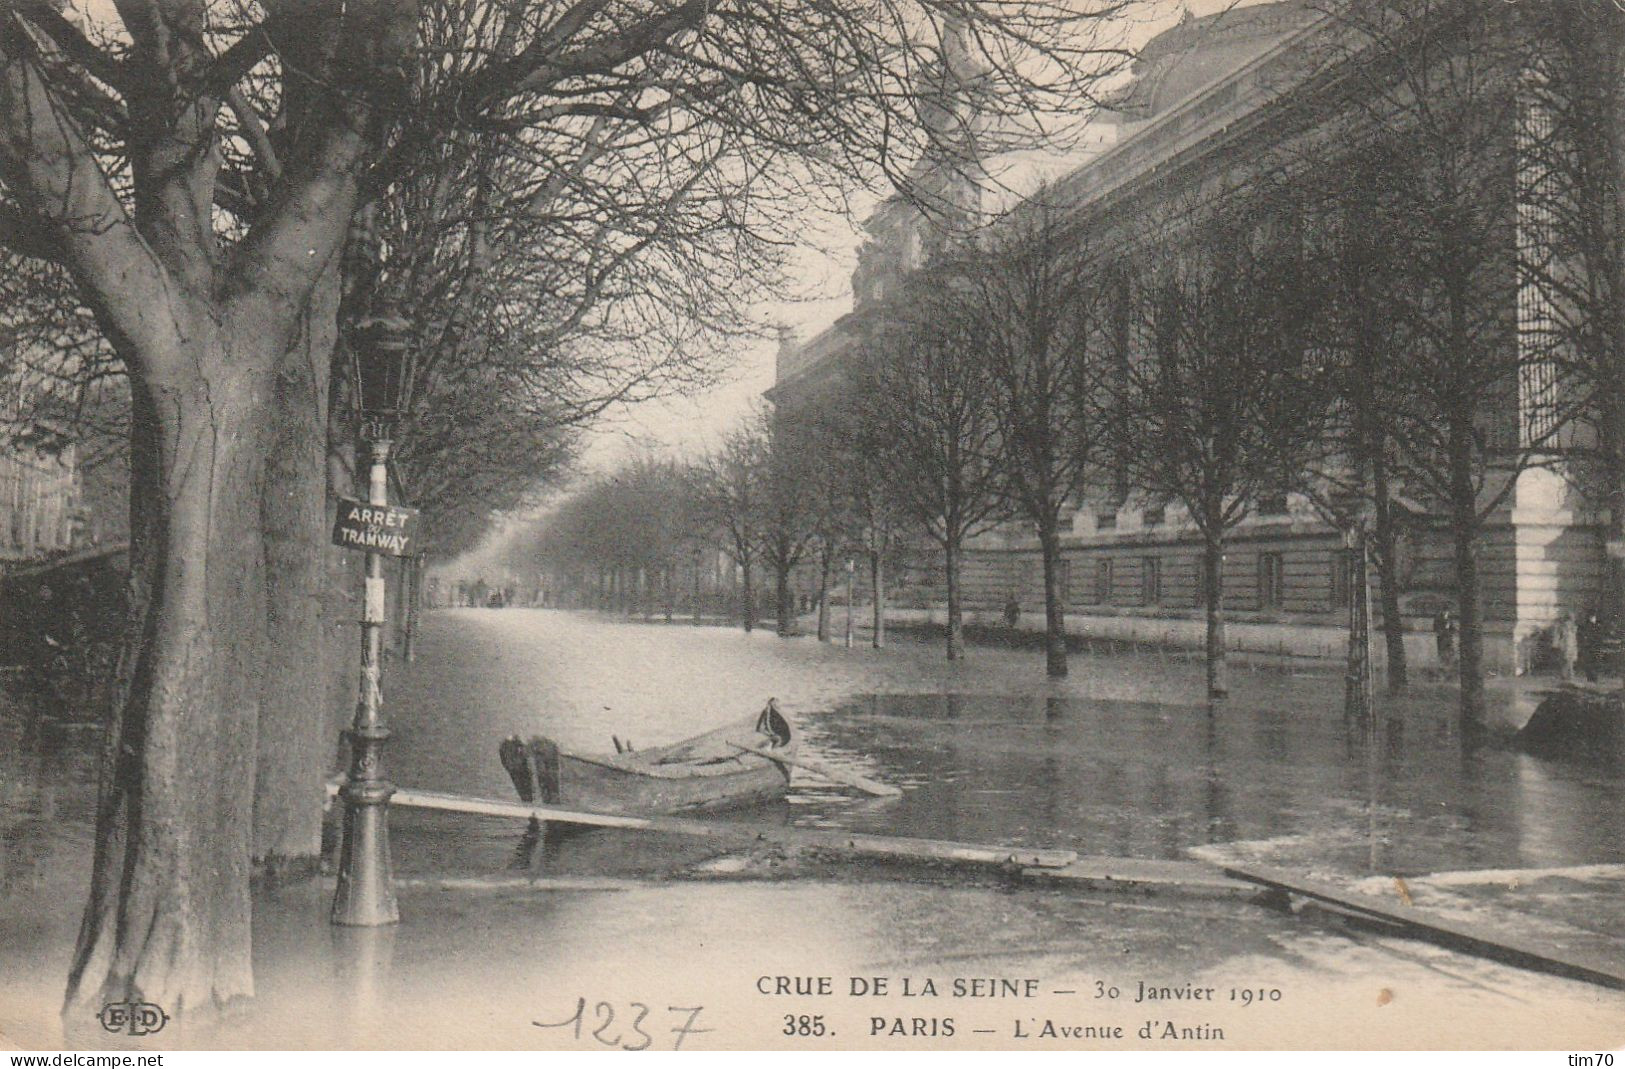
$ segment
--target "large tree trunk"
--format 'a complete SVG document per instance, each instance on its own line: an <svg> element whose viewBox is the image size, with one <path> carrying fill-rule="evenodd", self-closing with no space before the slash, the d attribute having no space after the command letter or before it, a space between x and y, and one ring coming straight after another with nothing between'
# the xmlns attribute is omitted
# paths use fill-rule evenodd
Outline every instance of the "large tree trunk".
<svg viewBox="0 0 1625 1069"><path fill-rule="evenodd" d="M870 561L872 601L872 647L878 649L883 648L885 644L885 595L883 555L879 552L870 552Z"/></svg>
<svg viewBox="0 0 1625 1069"><path fill-rule="evenodd" d="M1052 522L1041 525L1040 538L1044 577L1046 625L1046 673L1051 678L1065 677L1068 673L1067 639L1064 616L1064 594L1061 588L1060 535Z"/></svg>
<svg viewBox="0 0 1625 1069"><path fill-rule="evenodd" d="M1203 577L1206 618L1205 654L1207 691L1210 701L1228 697L1228 676L1223 599L1223 538L1215 534L1204 534L1204 572Z"/></svg>
<svg viewBox="0 0 1625 1069"><path fill-rule="evenodd" d="M748 557L741 562L742 589L741 594L741 617L743 630L748 634L754 630L756 610L752 563Z"/></svg>
<svg viewBox="0 0 1625 1069"><path fill-rule="evenodd" d="M337 278L318 287L305 318L305 328L285 357L277 379L262 506L266 575L266 658L257 743L254 806L253 858L267 876L278 878L315 872L320 852L323 778L332 758L329 733L326 624L323 618L323 589L327 582L327 446L329 365L336 340Z"/></svg>
<svg viewBox="0 0 1625 1069"><path fill-rule="evenodd" d="M228 353L217 333L193 323L193 353L161 384L132 377L132 602L140 616L124 661L125 681L109 726L109 746L99 802L91 890L69 980L65 1016L68 1029L87 1025L106 1002L143 999L172 1014L206 1012L252 994L249 882L256 740L264 652L263 561L243 546L261 546L261 486L275 357L245 361L245 353Z"/></svg>
<svg viewBox="0 0 1625 1069"><path fill-rule="evenodd" d="M960 546L951 540L945 547L946 618L946 658L952 662L962 659L964 651L960 581Z"/></svg>

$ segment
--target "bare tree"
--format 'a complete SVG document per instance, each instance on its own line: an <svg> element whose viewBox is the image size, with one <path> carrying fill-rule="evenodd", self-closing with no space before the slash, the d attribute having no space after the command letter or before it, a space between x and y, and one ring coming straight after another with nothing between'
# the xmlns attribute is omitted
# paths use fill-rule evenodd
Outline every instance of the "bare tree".
<svg viewBox="0 0 1625 1069"><path fill-rule="evenodd" d="M748 633L754 629L757 609L754 576L766 525L765 472L768 450L762 416L756 415L727 435L720 447L703 458L700 463L702 493L706 510L712 522L724 535L724 548L739 569L742 584L738 609L743 630Z"/></svg>
<svg viewBox="0 0 1625 1069"><path fill-rule="evenodd" d="M434 404L424 406L412 420L410 433L404 436L394 468L403 502L423 510L422 552L445 561L473 548L490 527L495 515L516 512L535 502L545 488L567 472L575 450L574 428L567 417L551 415L543 406L515 401L525 395L514 388L507 376L476 365L441 383Z"/></svg>
<svg viewBox="0 0 1625 1069"><path fill-rule="evenodd" d="M1319 145L1309 164L1290 177L1305 207L1306 275L1302 283L1312 315L1312 343L1324 356L1335 407L1321 464L1310 463L1303 472L1310 478L1299 484L1336 525L1346 530L1363 521L1349 503L1370 504L1370 545L1377 565L1379 603L1385 641L1388 690L1398 694L1408 686L1404 622L1400 612L1399 532L1405 509L1399 502L1397 449L1408 346L1402 319L1392 315L1403 282L1392 266L1402 254L1393 217L1397 207L1388 178L1395 146L1375 142L1359 145L1351 156L1346 145Z"/></svg>
<svg viewBox="0 0 1625 1069"><path fill-rule="evenodd" d="M1086 473L1099 461L1109 422L1096 410L1098 370L1106 340L1097 320L1108 288L1100 284L1103 272L1081 230L1067 226L1065 214L1052 203L1046 187L995 225L990 249L955 268L961 315L975 322L975 335L984 345L1006 481L1017 512L1034 525L1040 545L1044 579L1047 675L1067 675L1067 644L1060 540L1068 507L1082 487Z"/></svg>
<svg viewBox="0 0 1625 1069"><path fill-rule="evenodd" d="M846 468L848 503L854 544L860 547L868 565L871 600L871 644L875 649L884 648L886 636L887 567L896 555L902 534L908 526L908 511L893 488L901 459L901 447L888 426L859 418L854 418Z"/></svg>
<svg viewBox="0 0 1625 1069"><path fill-rule="evenodd" d="M815 423L780 418L776 413L764 413L759 438L762 446L761 467L760 555L774 573L777 635L784 638L792 633L796 606L791 581L793 572L818 544L820 528L820 471L819 438Z"/></svg>
<svg viewBox="0 0 1625 1069"><path fill-rule="evenodd" d="M1300 260L1290 241L1278 241L1255 206L1219 198L1170 217L1160 238L1166 261L1146 264L1124 291L1137 349L1104 382L1116 426L1117 463L1128 482L1155 498L1182 502L1204 542L1200 590L1206 613L1207 688L1210 699L1227 697L1223 569L1227 536L1265 496L1280 493L1308 443L1315 441L1324 398L1305 346Z"/></svg>
<svg viewBox="0 0 1625 1069"><path fill-rule="evenodd" d="M1398 278L1388 316L1401 321L1410 346L1399 378L1397 453L1407 491L1445 514L1452 544L1460 638L1460 721L1464 731L1481 725L1484 714L1484 628L1479 550L1483 532L1532 466L1547 464L1573 408L1557 391L1522 390L1524 377L1551 363L1550 355L1518 324L1518 166L1519 73L1528 50L1511 13L1480 5L1443 2L1338 5L1332 14L1348 45L1344 55L1361 113L1353 137L1392 147L1384 177L1392 198L1388 217L1396 249L1390 265Z"/></svg>
<svg viewBox="0 0 1625 1069"><path fill-rule="evenodd" d="M786 436L775 448L789 448L799 452L799 474L810 533L809 551L815 556L818 571L816 636L821 643L831 640L830 597L838 561L852 552L859 538L852 488L855 466L863 462L846 396L838 391L791 410L779 409L776 414L775 433Z"/></svg>
<svg viewBox="0 0 1625 1069"><path fill-rule="evenodd" d="M897 444L890 489L914 524L941 548L946 588L947 659L963 658L961 569L965 541L992 528L1008 514L997 415L991 403L993 385L982 339L971 322L956 314L951 296L939 289L941 278L917 276L895 301L883 307L865 342L859 392L870 425L887 428Z"/></svg>

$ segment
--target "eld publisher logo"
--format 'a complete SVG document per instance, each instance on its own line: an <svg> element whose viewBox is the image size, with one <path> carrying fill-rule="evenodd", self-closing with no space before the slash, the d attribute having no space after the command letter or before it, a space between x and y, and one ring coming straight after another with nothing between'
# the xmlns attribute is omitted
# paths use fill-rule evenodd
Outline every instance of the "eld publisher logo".
<svg viewBox="0 0 1625 1069"><path fill-rule="evenodd" d="M125 1033L132 1036L143 1036L161 1031L170 1018L160 1006L145 1002L114 1002L104 1006L99 1016L102 1027L110 1033Z"/></svg>

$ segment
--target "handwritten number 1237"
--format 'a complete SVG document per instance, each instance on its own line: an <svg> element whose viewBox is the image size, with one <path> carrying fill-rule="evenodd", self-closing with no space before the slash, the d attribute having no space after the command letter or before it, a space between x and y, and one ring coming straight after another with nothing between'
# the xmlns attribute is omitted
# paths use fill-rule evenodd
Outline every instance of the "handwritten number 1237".
<svg viewBox="0 0 1625 1069"><path fill-rule="evenodd" d="M594 1003L591 1018L596 1027L586 1034L603 1046L633 1051L648 1050L654 1037L642 1027L652 1008L641 1002L629 1002L625 1016L630 1018L630 1026L616 1027L617 1006L607 1000ZM672 1050L680 1050L686 1036L713 1031L696 1026L703 1007L681 1007L669 1006L666 1011L675 1015L685 1015L677 1025L668 1030L674 1037ZM551 1022L533 1021L534 1026L545 1029L571 1027L574 1039L580 1040L588 1020L587 999L579 996L574 1012L564 1020Z"/></svg>

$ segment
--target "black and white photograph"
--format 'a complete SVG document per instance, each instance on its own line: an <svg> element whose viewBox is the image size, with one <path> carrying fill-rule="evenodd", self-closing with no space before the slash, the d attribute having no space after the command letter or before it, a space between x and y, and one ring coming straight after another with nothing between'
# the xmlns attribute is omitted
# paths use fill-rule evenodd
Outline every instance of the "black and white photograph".
<svg viewBox="0 0 1625 1069"><path fill-rule="evenodd" d="M1147 1052L1545 1052L1539 1064L1606 1069L1625 1056L1625 3L1618 0L0 0L0 1045L10 1065L159 1067L190 1052L298 1051L324 1065L404 1051Z"/></svg>

